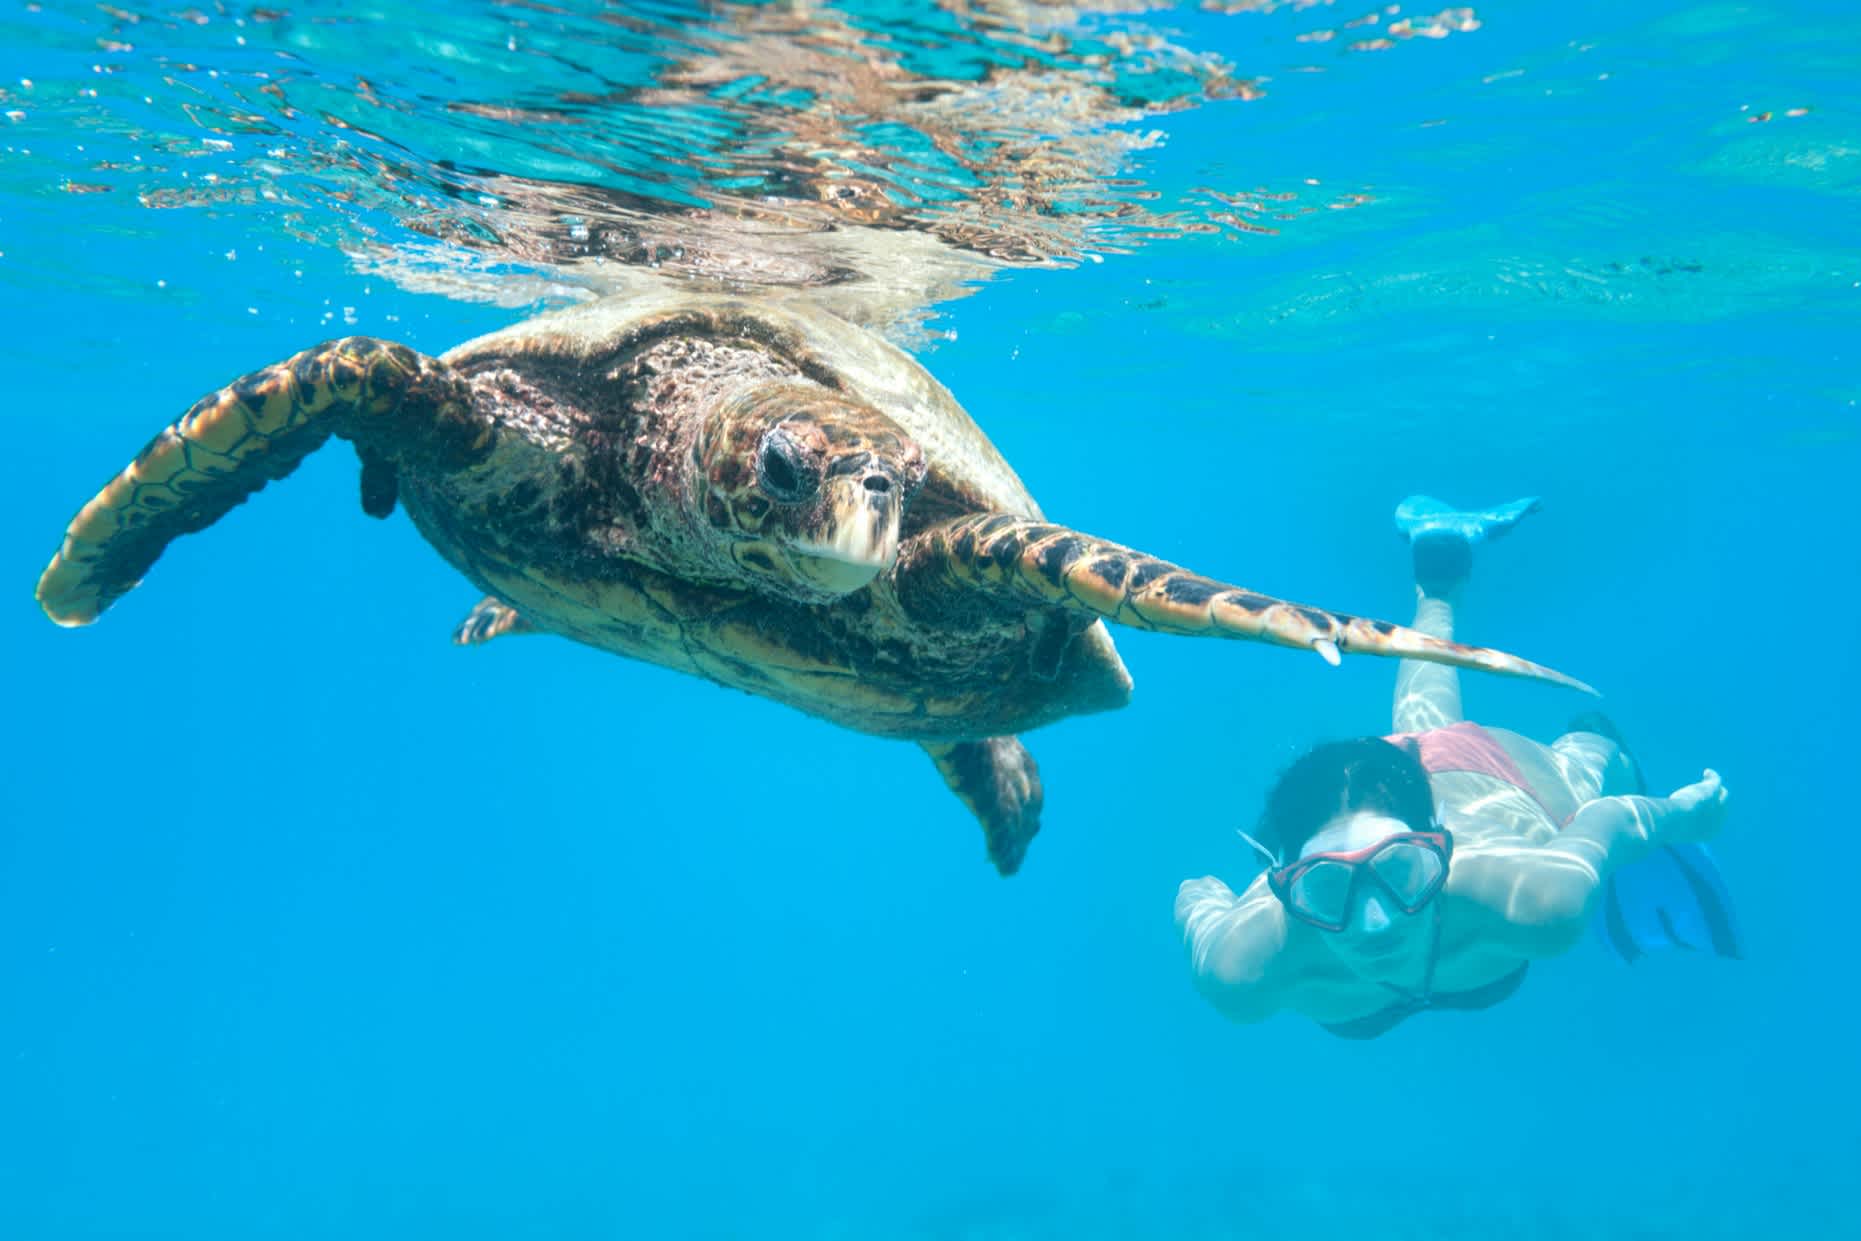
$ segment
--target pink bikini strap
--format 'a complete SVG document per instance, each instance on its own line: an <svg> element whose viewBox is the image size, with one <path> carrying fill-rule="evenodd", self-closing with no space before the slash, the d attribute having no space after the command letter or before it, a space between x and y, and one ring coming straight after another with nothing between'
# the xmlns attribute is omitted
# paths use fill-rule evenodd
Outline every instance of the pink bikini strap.
<svg viewBox="0 0 1861 1241"><path fill-rule="evenodd" d="M1418 732L1390 734L1383 739L1414 752L1425 771L1431 774L1450 772L1467 772L1491 776L1513 785L1530 795L1555 820L1559 817L1551 813L1509 753L1482 727L1470 721L1461 721L1444 727Z"/></svg>

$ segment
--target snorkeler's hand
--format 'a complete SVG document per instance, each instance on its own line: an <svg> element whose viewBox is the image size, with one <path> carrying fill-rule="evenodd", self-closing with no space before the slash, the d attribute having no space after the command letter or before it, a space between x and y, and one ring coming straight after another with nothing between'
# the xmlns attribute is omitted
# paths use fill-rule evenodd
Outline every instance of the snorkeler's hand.
<svg viewBox="0 0 1861 1241"><path fill-rule="evenodd" d="M1716 837L1722 828L1726 814L1728 795L1718 774L1707 768L1701 780L1675 791L1667 800L1675 814L1671 836L1672 843L1703 842Z"/></svg>

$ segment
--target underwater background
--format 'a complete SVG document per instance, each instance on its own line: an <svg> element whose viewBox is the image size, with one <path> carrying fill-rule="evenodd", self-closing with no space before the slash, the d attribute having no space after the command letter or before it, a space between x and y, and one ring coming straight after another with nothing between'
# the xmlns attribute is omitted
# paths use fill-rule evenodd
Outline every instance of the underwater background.
<svg viewBox="0 0 1861 1241"><path fill-rule="evenodd" d="M9 1L0 13L0 345L9 449L0 533L0 1239L310 1238L1838 1237L1861 1233L1852 852L1861 408L1861 17L1850 3L1501 3L1436 11L1354 3L834 4L107 6ZM550 637L458 650L446 635L479 596L406 522L361 514L352 453L332 449L165 557L96 627L62 632L40 615L31 588L76 507L201 393L333 334L374 333L432 353L541 309L658 280L805 287L913 348L995 440L1052 517L1273 595L1406 622L1413 596L1390 510L1414 490L1470 505L1540 494L1544 512L1479 556L1458 632L1594 683L1661 793L1719 769L1732 797L1717 856L1738 900L1748 960L1669 953L1623 967L1587 941L1489 1013L1425 1013L1371 1044L1338 1041L1295 1016L1232 1026L1194 994L1170 906L1182 878L1254 872L1241 841L1274 774L1315 741L1386 729L1394 663L1115 631L1138 688L1131 707L1031 733L1047 792L1043 829L1016 878L994 875L975 825L918 750ZM1465 675L1469 715L1549 740L1587 701L1557 688Z"/></svg>

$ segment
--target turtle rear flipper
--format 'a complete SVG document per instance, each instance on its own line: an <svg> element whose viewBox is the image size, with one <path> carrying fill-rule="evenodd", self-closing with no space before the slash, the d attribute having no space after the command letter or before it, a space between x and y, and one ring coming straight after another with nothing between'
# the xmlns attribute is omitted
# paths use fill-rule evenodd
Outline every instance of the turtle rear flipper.
<svg viewBox="0 0 1861 1241"><path fill-rule="evenodd" d="M925 743L923 748L929 753L951 790L972 810L984 828L989 858L1003 877L1011 875L1019 868L1029 843L1038 831L1043 792L1037 768L1030 754L1016 737L1008 736L953 743Z"/></svg>
<svg viewBox="0 0 1861 1241"><path fill-rule="evenodd" d="M384 516L393 508L397 471L408 464L440 470L464 468L490 452L491 425L473 416L470 384L447 364L399 345L353 336L323 344L239 380L197 402L182 418L156 436L128 466L79 511L39 582L36 597L49 617L63 626L87 625L136 584L175 538L206 528L270 481L285 477L333 434L355 442L363 462L363 504L372 515Z"/></svg>
<svg viewBox="0 0 1861 1241"><path fill-rule="evenodd" d="M921 609L955 601L950 593L992 595L1019 608L1035 603L1093 615L1137 628L1182 635L1263 641L1315 651L1335 665L1343 652L1421 660L1552 682L1594 694L1588 685L1553 670L1499 651L1442 640L1410 628L1292 603L1207 578L1140 552L1063 527L1012 514L984 513L956 518L919 533L899 552L897 574L901 595Z"/></svg>

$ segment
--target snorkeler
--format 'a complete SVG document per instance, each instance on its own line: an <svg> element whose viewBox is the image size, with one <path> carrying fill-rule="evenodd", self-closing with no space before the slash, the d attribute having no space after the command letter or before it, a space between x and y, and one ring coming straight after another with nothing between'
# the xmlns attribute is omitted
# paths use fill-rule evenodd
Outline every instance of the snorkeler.
<svg viewBox="0 0 1861 1241"><path fill-rule="evenodd" d="M1214 876L1184 881L1174 906L1200 992L1233 1021L1256 1022L1282 1010L1296 1011L1343 1038L1374 1038L1423 1009L1485 1009L1517 990L1532 960L1566 952L1591 924L1624 960L1667 943L1741 956L1727 894L1702 844L1723 826L1728 795L1715 771L1666 797L1646 797L1637 766L1606 717L1588 712L1551 745L1463 720L1457 672L1450 667L1404 660L1397 670L1393 734L1322 744L1293 763L1271 791L1255 837L1243 834L1266 868L1239 896ZM1452 637L1454 607L1468 576L1474 544L1505 533L1539 505L1535 498L1476 513L1457 512L1428 497L1412 497L1397 508L1396 522L1411 544L1418 597L1414 627L1439 638Z"/></svg>

